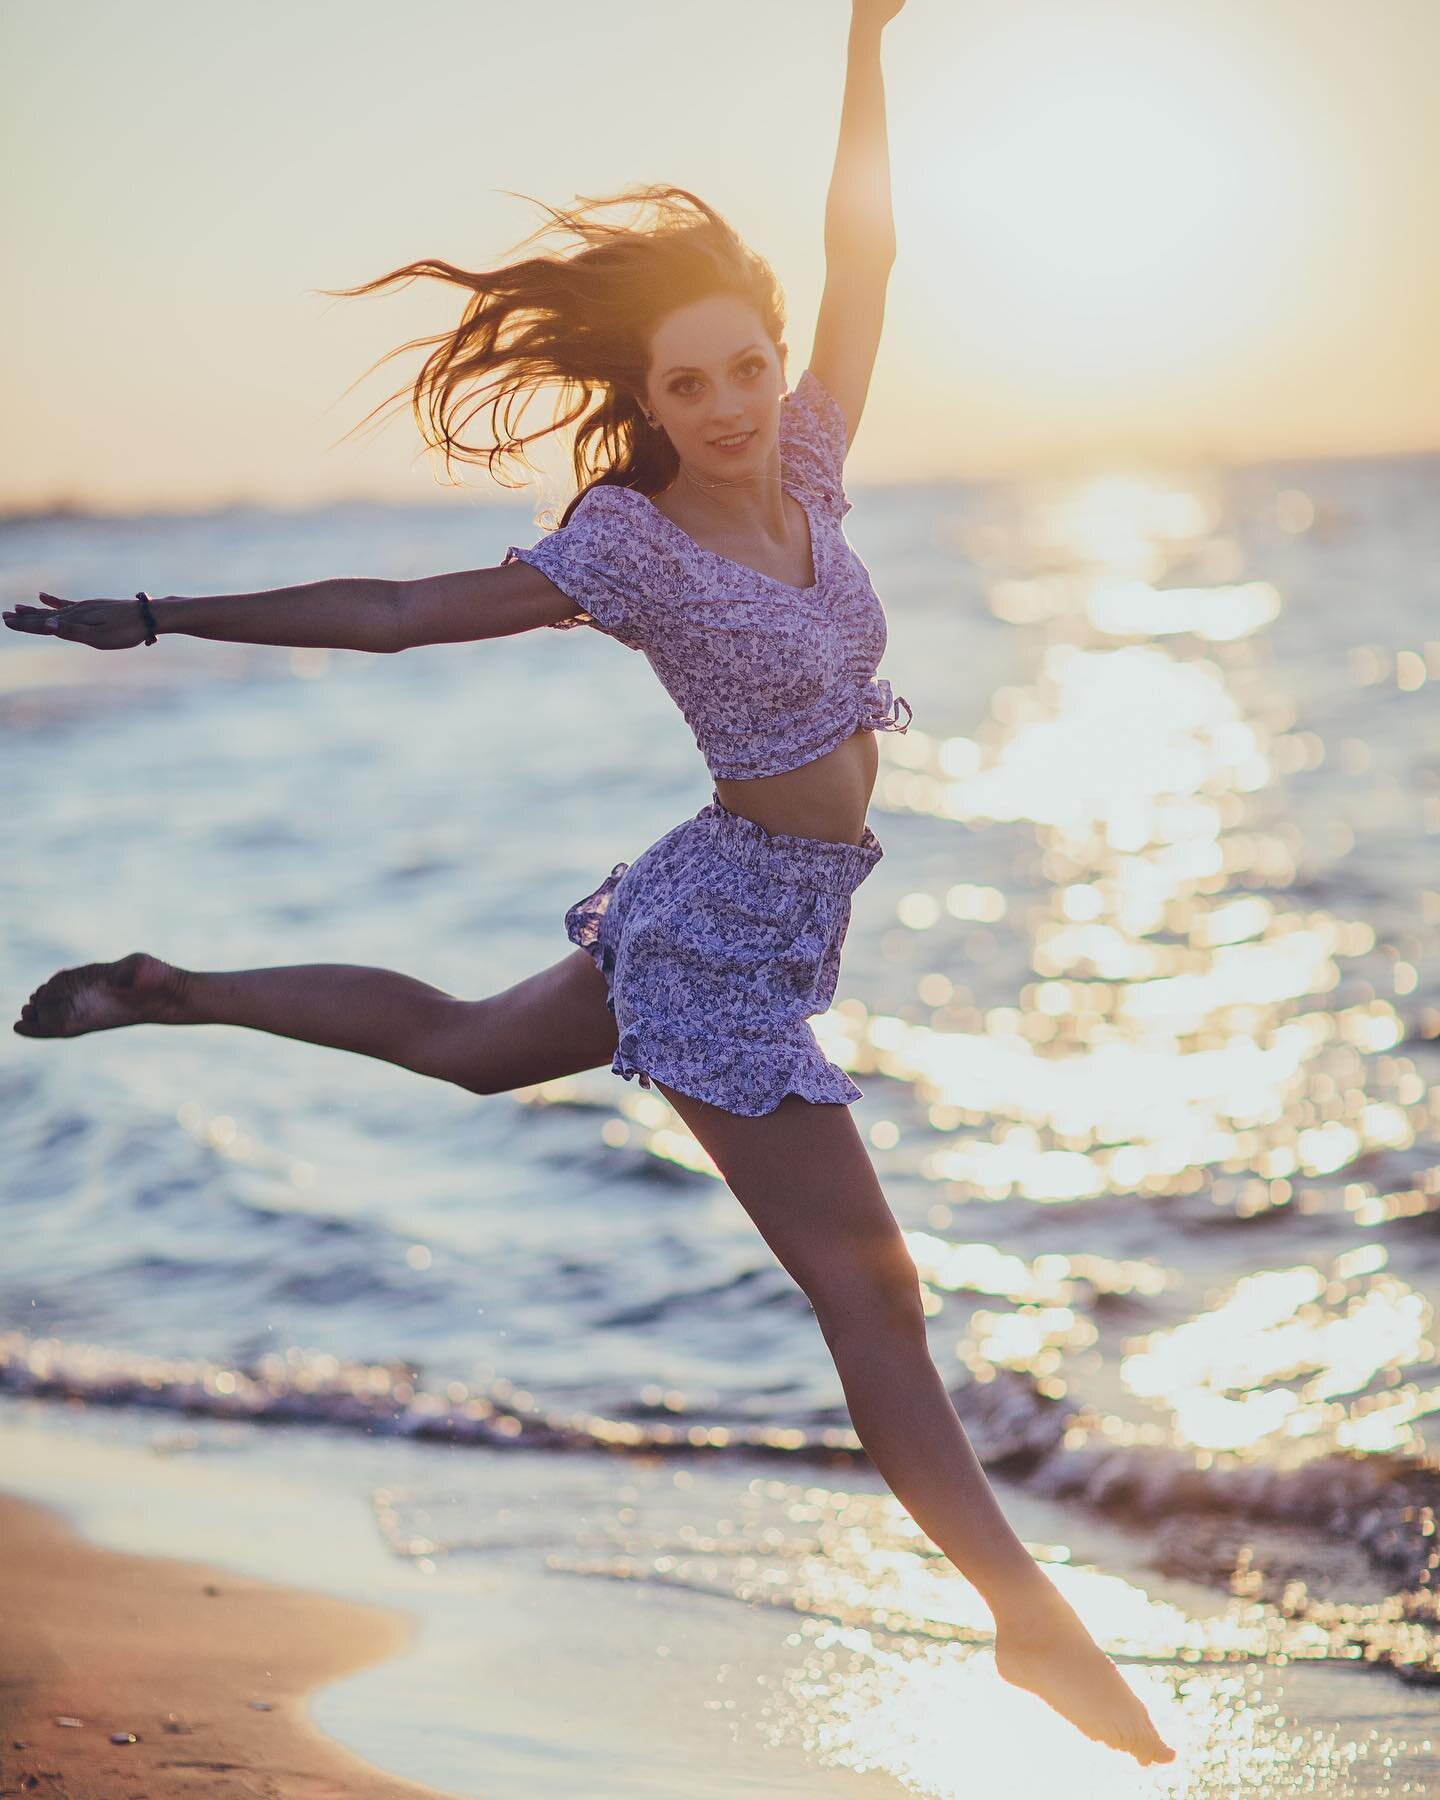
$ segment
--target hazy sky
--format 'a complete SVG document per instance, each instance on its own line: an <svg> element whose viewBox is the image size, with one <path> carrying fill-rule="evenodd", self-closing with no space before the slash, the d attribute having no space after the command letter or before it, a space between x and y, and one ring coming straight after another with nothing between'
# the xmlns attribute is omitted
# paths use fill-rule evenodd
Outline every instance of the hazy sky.
<svg viewBox="0 0 1440 1800"><path fill-rule="evenodd" d="M771 260L788 293L792 382L807 360L823 274L822 217L839 116L847 0L411 0L123 0L0 0L6 397L0 508L74 499L109 507L255 498L289 505L353 493L426 500L445 492L406 412L370 436L334 441L419 367L413 352L344 390L393 345L456 322L461 296L435 285L354 301L319 297L426 254L476 268L501 259L541 216L502 188L562 202L644 181L672 181L701 193ZM1091 462L1440 448L1440 107L1440 0L911 0L884 40L899 251L870 402L849 466L855 481L989 475ZM498 492L478 467L466 475L479 496ZM562 488L564 453L546 460Z"/></svg>

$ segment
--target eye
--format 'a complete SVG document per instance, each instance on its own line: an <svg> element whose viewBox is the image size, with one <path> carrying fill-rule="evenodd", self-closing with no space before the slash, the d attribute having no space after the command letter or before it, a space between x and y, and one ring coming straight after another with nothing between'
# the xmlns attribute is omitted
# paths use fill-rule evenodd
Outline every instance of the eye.
<svg viewBox="0 0 1440 1800"><path fill-rule="evenodd" d="M764 372L766 365L762 357L749 357L739 367L739 372L748 378L752 378L760 373ZM688 393L696 384L696 378L692 376L683 376L669 384L669 391L678 394Z"/></svg>

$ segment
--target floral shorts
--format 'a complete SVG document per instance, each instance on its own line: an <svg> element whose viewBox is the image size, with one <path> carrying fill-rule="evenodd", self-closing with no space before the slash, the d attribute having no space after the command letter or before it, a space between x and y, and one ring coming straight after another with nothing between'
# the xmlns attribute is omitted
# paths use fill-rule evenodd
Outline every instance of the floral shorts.
<svg viewBox="0 0 1440 1800"><path fill-rule="evenodd" d="M773 833L726 808L716 796L692 818L673 828L630 864L619 863L596 891L575 903L564 916L567 936L592 956L603 975L619 1035L612 1071L649 1088L653 1080L739 1115L770 1113L788 1093L819 1103L853 1104L863 1093L844 1071L824 1056L807 1018L827 1011L834 995L853 894L884 853L868 824L860 844Z"/></svg>

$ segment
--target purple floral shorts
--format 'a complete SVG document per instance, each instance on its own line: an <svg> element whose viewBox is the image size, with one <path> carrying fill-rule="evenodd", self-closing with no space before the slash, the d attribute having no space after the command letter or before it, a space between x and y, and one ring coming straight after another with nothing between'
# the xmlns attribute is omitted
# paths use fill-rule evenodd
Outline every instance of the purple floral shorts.
<svg viewBox="0 0 1440 1800"><path fill-rule="evenodd" d="M807 1019L828 1010L834 995L853 894L884 853L868 824L860 845L772 832L728 809L715 797L692 818L673 828L630 864L619 863L596 891L577 902L565 914L567 936L592 956L603 975L619 1035L612 1071L649 1088L653 1080L739 1115L770 1113L788 1093L819 1103L853 1104L863 1093L844 1071L825 1057Z"/></svg>

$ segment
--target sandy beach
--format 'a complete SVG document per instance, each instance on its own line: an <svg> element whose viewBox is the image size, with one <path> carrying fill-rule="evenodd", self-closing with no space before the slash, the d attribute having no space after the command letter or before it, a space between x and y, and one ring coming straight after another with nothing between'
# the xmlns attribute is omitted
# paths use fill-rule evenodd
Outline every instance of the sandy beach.
<svg viewBox="0 0 1440 1800"><path fill-rule="evenodd" d="M3 1794L44 1793L80 1800L203 1793L214 1796L347 1797L354 1800L416 1800L442 1792L379 1773L320 1732L303 1713L308 1690L401 1651L413 1632L403 1616L285 1588L187 1562L122 1555L94 1547L46 1508L0 1494L0 1701L3 1706Z"/></svg>
<svg viewBox="0 0 1440 1800"><path fill-rule="evenodd" d="M0 1407L3 1674L13 1714L0 1743L26 1742L4 1762L0 1793L56 1792L80 1800L168 1800L173 1794L458 1796L472 1800L544 1795L610 1800L645 1794L725 1800L732 1794L894 1800L909 1790L883 1769L840 1766L801 1724L812 1702L787 1696L802 1634L825 1629L783 1607L727 1604L714 1593L626 1577L603 1546L617 1504L664 1532L692 1529L738 1496L733 1477L683 1479L619 1459L450 1456L432 1449L197 1424L177 1432L138 1412L69 1414L10 1402ZM471 1547L444 1553L415 1532L425 1513L436 1536L447 1513ZM111 1731L135 1731L140 1744L111 1746ZM44 1769L55 1777L33 1789L15 1783ZM55 1727L56 1715L82 1718L82 1728Z"/></svg>
<svg viewBox="0 0 1440 1800"><path fill-rule="evenodd" d="M1006 1505L1055 1575L1162 1718L1182 1760L1150 1771L1080 1737L1040 1703L997 1680L983 1608L965 1584L917 1555L876 1480L812 1471L795 1483L766 1470L479 1452L197 1421L178 1430L136 1409L65 1411L10 1400L0 1407L2 1679L7 1708L3 1793L148 1800L195 1794L295 1797L445 1794L463 1799L764 1800L982 1800L1062 1788L1072 1800L1226 1800L1237 1792L1384 1800L1426 1792L1433 1765L1433 1692L1307 1655L1303 1632L1281 1645L1241 1602L1145 1566L1134 1535L1007 1487ZM826 1510L839 1527L813 1536Z"/></svg>

